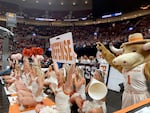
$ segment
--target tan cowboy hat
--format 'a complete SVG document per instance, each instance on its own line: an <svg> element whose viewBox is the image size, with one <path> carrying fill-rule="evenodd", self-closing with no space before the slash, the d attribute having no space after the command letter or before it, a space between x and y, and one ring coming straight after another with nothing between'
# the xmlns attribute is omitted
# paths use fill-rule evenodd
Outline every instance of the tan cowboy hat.
<svg viewBox="0 0 150 113"><path fill-rule="evenodd" d="M128 42L123 43L121 46L122 48L125 44L126 45L137 43L137 44L140 43L145 43L150 42L150 40L148 39L144 39L142 33L132 33L134 34L130 34L128 37Z"/></svg>

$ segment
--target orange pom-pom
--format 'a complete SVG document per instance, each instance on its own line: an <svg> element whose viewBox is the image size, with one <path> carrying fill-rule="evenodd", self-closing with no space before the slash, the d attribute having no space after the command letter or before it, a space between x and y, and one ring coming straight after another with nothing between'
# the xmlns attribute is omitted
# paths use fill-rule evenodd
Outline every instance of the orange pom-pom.
<svg viewBox="0 0 150 113"><path fill-rule="evenodd" d="M22 55L25 56L31 56L32 55L32 51L30 49L24 48L22 52Z"/></svg>
<svg viewBox="0 0 150 113"><path fill-rule="evenodd" d="M32 47L31 49L32 53L33 56L34 54L34 56L38 54L37 52L37 48L36 47Z"/></svg>
<svg viewBox="0 0 150 113"><path fill-rule="evenodd" d="M37 51L38 55L43 55L44 52L42 48L38 47L37 46Z"/></svg>
<svg viewBox="0 0 150 113"><path fill-rule="evenodd" d="M24 48L22 52L22 55L25 56L29 56L28 53L28 49L26 48Z"/></svg>

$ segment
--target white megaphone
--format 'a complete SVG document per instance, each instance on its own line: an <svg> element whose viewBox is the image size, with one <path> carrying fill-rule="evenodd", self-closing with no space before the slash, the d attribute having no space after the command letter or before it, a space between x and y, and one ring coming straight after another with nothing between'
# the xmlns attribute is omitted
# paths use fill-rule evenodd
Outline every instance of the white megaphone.
<svg viewBox="0 0 150 113"><path fill-rule="evenodd" d="M88 90L88 93L91 98L95 100L100 100L104 98L107 94L108 91L106 85L103 83L99 81L92 77Z"/></svg>

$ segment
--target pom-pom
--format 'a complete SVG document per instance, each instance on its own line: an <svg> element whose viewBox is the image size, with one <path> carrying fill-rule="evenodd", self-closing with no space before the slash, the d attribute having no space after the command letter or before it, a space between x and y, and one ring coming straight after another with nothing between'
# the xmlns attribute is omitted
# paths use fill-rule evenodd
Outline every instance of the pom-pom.
<svg viewBox="0 0 150 113"><path fill-rule="evenodd" d="M44 52L42 48L38 47L33 47L30 49L24 48L22 52L23 56L30 56L30 58L33 54L35 56L38 55L43 55Z"/></svg>
<svg viewBox="0 0 150 113"><path fill-rule="evenodd" d="M17 53L16 55L16 59L19 60L21 60L22 56L22 54L21 53Z"/></svg>
<svg viewBox="0 0 150 113"><path fill-rule="evenodd" d="M34 54L33 56L32 54L31 59L34 60L35 58Z"/></svg>
<svg viewBox="0 0 150 113"><path fill-rule="evenodd" d="M32 55L32 51L30 49L24 48L22 52L22 55L25 56L31 56Z"/></svg>
<svg viewBox="0 0 150 113"><path fill-rule="evenodd" d="M36 56L38 54L37 49L36 47L32 47L31 49L32 53L32 55Z"/></svg>
<svg viewBox="0 0 150 113"><path fill-rule="evenodd" d="M45 59L44 58L42 55L38 55L36 56L37 60L41 61Z"/></svg>
<svg viewBox="0 0 150 113"><path fill-rule="evenodd" d="M44 52L42 48L38 47L37 46L37 51L38 55L43 55Z"/></svg>
<svg viewBox="0 0 150 113"><path fill-rule="evenodd" d="M16 58L16 54L12 54L11 57L11 59L15 60Z"/></svg>

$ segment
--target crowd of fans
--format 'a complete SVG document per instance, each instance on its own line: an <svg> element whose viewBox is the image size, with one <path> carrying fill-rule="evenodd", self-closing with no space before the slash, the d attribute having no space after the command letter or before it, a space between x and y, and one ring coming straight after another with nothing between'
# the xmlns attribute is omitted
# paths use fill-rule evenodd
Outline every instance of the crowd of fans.
<svg viewBox="0 0 150 113"><path fill-rule="evenodd" d="M14 39L11 39L10 42L9 47L11 52L14 53L20 52L26 47L42 47L45 51L45 55L51 56L51 52L49 50L49 39L55 36L68 32L72 32L73 36L73 40L75 52L77 53L79 57L86 55L89 57L90 56L95 56L97 51L96 47L95 46L97 41L101 41L102 42L107 46L109 42L111 42L117 47L119 47L122 42L127 41L127 36L132 33L136 32L140 32L144 34L144 38L149 38L150 30L150 15L147 15L147 16L136 18L135 19L118 22L101 24L96 25L82 26L59 27L51 26L39 26L31 25L24 23L18 23L16 27L14 29L13 27L13 32L15 35ZM2 21L0 22L1 26L2 26L6 27L6 23Z"/></svg>
<svg viewBox="0 0 150 113"><path fill-rule="evenodd" d="M147 16L135 18L135 19L128 20L111 23L107 23L95 25L81 26L68 26L64 27L50 26L41 26L31 25L24 23L17 23L17 26L13 28L13 32L16 36L12 39L10 41L9 47L11 52L14 53L20 52L26 47L40 47L44 49L46 55L50 56L51 52L49 48L50 44L50 43L49 39L56 36L69 32L72 32L74 47L75 51L78 55L78 57L80 57L84 55L91 56L96 56L97 49L96 48L96 42L100 41L104 43L106 46L106 48L110 41L111 42L117 47L119 47L123 42L127 41L127 39L128 35L135 32L139 32L143 33L144 37L145 38L149 38L150 30L150 15L147 15ZM6 23L2 21L0 22L1 26L2 26L6 27Z"/></svg>
<svg viewBox="0 0 150 113"><path fill-rule="evenodd" d="M148 14L148 16L136 18L137 19L122 21L123 22L107 23L98 25L82 26L59 27L51 26L38 26L25 24L17 24L17 27L13 29L15 36L13 40L10 45L12 49L12 51L20 51L27 46L37 46L41 47L47 51L49 47L49 39L55 36L57 36L68 32L72 32L73 36L73 41L75 50L78 54L80 56L86 54L89 56L92 55L96 56L95 55L96 50L95 45L97 41L101 41L102 42L106 45L110 42L111 42L117 47L119 47L121 43L127 41L127 36L132 33L136 32L140 32L144 34L144 38L149 38L150 30L150 17ZM2 22L1 21L2 25L6 25Z"/></svg>

